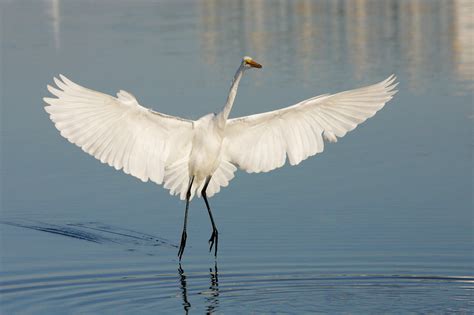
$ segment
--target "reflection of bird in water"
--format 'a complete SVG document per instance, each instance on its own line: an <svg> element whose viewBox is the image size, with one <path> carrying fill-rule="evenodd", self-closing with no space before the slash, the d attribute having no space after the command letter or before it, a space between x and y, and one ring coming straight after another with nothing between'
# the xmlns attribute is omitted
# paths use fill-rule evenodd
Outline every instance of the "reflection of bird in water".
<svg viewBox="0 0 474 315"><path fill-rule="evenodd" d="M218 233L207 198L215 194L233 178L236 166L248 172L267 172L284 165L287 157L291 165L296 165L308 157L324 151L324 139L333 143L381 109L395 94L395 77L391 76L382 82L370 86L331 95L327 94L311 98L289 107L269 112L233 119L228 118L243 74L247 69L263 67L249 57L244 57L234 77L226 104L218 114L211 113L195 121L170 116L142 107L133 95L122 90L115 97L85 88L60 75L60 79L53 79L59 89L48 86L49 91L58 98L43 98L49 106L45 108L61 135L101 161L145 181L149 180L162 185L186 201L184 224L178 256L181 261L187 238L186 228L189 204L194 195L203 196L213 228L210 240L210 250L214 247L214 255L217 255Z"/></svg>
<svg viewBox="0 0 474 315"><path fill-rule="evenodd" d="M209 288L210 292L210 297L207 298L207 309L206 314L211 314L217 310L219 303L218 296L219 298L218 276L218 272L217 263L215 260L214 270L213 268L209 268L211 284ZM183 301L183 306L186 314L188 314L191 305L188 299L187 282L185 273L180 263L178 268L178 272L180 277L181 293Z"/></svg>
<svg viewBox="0 0 474 315"><path fill-rule="evenodd" d="M179 264L178 273L179 271L180 279L181 290L183 302L183 306L186 314L188 314L189 310L191 307L191 305L189 301L188 302L187 287L186 276L183 269L182 270L181 264Z"/></svg>
<svg viewBox="0 0 474 315"><path fill-rule="evenodd" d="M215 260L214 271L211 267L209 270L210 274L210 278L211 284L209 288L211 292L211 296L207 298L208 303L207 310L206 314L211 314L215 311L216 311L219 305L219 287L218 272L217 263Z"/></svg>

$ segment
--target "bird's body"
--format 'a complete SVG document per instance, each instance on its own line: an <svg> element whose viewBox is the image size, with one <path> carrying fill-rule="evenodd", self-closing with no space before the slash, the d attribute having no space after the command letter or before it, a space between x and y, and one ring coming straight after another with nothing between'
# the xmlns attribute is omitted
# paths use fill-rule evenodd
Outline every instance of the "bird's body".
<svg viewBox="0 0 474 315"><path fill-rule="evenodd" d="M45 108L61 135L101 161L145 181L150 180L163 186L186 201L185 220L179 254L181 260L186 240L186 226L189 201L196 195L204 198L213 228L210 242L217 254L217 230L207 198L220 191L220 187L225 187L234 176L237 167L248 172L266 172L285 165L286 159L294 166L308 157L324 151L324 139L333 143L381 109L396 92L394 75L374 85L330 95L326 94L311 98L291 106L269 112L239 118L229 119L240 81L246 69L262 67L249 57L244 57L234 77L226 104L218 114L208 114L194 121L162 114L141 106L133 95L121 90L115 97L82 87L63 76L54 80L59 89L48 86L49 91L58 98L44 98L49 106Z"/></svg>
<svg viewBox="0 0 474 315"><path fill-rule="evenodd" d="M217 169L221 161L222 145L224 137L224 130L219 124L215 114L208 114L195 121L194 126L194 132L188 166L190 176L195 176L195 185L199 186L208 176L212 176Z"/></svg>

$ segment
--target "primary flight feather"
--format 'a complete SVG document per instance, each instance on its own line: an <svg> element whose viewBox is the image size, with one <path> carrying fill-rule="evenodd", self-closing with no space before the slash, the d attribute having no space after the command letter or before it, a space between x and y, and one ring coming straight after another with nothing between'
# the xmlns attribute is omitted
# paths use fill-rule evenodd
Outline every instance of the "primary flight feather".
<svg viewBox="0 0 474 315"><path fill-rule="evenodd" d="M166 115L141 106L133 95L121 89L115 97L80 86L62 75L53 79L57 87L48 86L48 90L57 98L43 98L47 104L45 108L61 135L99 160L136 177L145 182L150 180L169 189L171 194L180 196L186 203L184 226L178 255L181 260L187 237L186 228L189 203L194 195L203 196L214 230L210 240L210 251L215 244L215 256L217 252L218 233L207 199L226 186L233 177L237 167L248 172L267 172L284 165L287 158L292 166L298 164L303 160L324 150L324 140L335 142L362 122L371 117L387 103L397 91L394 75L376 84L335 94L327 94L311 98L294 105L274 111L232 119L228 118L243 74L247 69L263 67L249 57L244 57L234 77L226 104L220 113L207 115L195 121Z"/></svg>

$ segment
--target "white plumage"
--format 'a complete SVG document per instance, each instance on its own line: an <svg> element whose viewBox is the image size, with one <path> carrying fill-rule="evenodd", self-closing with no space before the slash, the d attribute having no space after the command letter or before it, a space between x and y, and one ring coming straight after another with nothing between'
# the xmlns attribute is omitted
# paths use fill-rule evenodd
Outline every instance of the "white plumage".
<svg viewBox="0 0 474 315"><path fill-rule="evenodd" d="M237 167L248 172L266 172L284 165L287 158L292 166L324 150L324 140L335 142L381 109L395 95L396 79L393 75L376 84L331 95L327 94L311 98L289 107L269 112L238 118L228 119L237 91L240 80L245 70L262 66L248 57L244 57L234 77L226 105L219 114L209 114L195 121L175 117L156 112L141 106L133 95L121 89L115 97L82 87L62 75L54 79L57 88L48 85L48 90L57 98L43 98L47 104L45 108L61 135L99 160L136 177L145 182L149 180L163 185L174 195L179 195L181 199L186 199L189 187L188 202L195 195L201 196L206 180L211 178L205 193L209 197L220 191L220 187L225 187L233 177Z"/></svg>
<svg viewBox="0 0 474 315"><path fill-rule="evenodd" d="M384 81L370 86L331 95L327 94L305 100L295 105L274 111L229 120L226 127L224 147L231 161L247 172L267 172L284 165L287 156L291 165L297 165L303 160L324 150L324 138L330 142L337 142L337 137L341 137L372 116L388 102L396 92L395 76L392 75Z"/></svg>
<svg viewBox="0 0 474 315"><path fill-rule="evenodd" d="M162 114L141 106L132 94L122 90L115 97L85 88L60 75L60 79L53 79L59 89L48 86L48 90L58 98L43 98L50 105L45 108L61 135L99 160L136 177L145 182L149 179L158 184L163 184L173 194L179 194L184 201L190 174L188 168L190 161L189 157L194 144L201 144L207 141L205 132L195 136L196 130L202 131L200 127L201 120L193 121ZM221 186L225 187L233 177L236 169L234 165L248 172L267 172L284 165L287 157L291 165L299 164L303 160L324 150L324 138L332 143L372 116L388 102L396 92L395 78L392 74L388 79L370 86L331 95L326 94L309 99L292 106L270 112L227 120L219 158L220 164L211 181L208 193L209 197L218 192ZM208 133L219 133L218 128L206 125ZM217 124L216 116L212 115L210 124ZM204 176L192 193L202 186ZM217 159L210 156L203 159Z"/></svg>

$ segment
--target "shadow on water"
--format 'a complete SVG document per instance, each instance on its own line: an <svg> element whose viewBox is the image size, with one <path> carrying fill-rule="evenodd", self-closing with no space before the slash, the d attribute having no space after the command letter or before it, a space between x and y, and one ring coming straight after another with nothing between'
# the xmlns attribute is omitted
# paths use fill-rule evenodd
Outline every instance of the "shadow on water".
<svg viewBox="0 0 474 315"><path fill-rule="evenodd" d="M2 224L23 228L44 232L60 235L76 239L102 244L116 244L130 246L161 246L173 248L177 248L177 246L168 240L152 235L128 229L97 222L54 224L38 221L19 219L17 220L5 220L0 222Z"/></svg>

